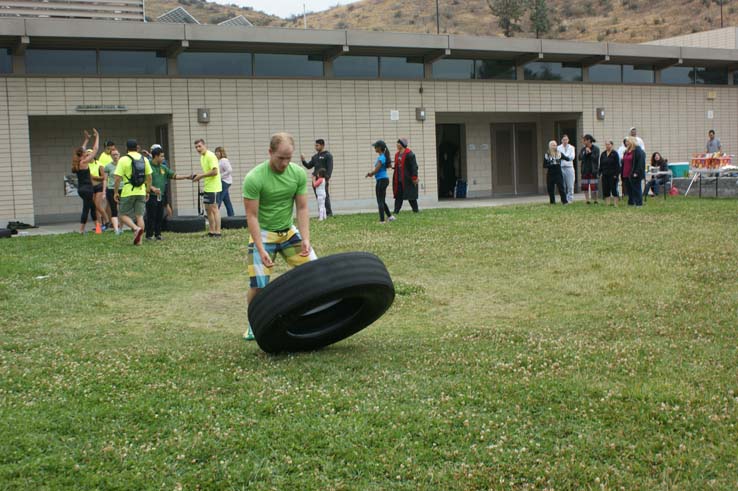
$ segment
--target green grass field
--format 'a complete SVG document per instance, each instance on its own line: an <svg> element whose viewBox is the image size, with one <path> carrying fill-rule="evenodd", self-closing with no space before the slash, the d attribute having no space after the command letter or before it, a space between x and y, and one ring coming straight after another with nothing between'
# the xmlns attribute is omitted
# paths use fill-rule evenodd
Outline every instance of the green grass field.
<svg viewBox="0 0 738 491"><path fill-rule="evenodd" d="M394 280L398 297L389 312L374 325L345 341L314 353L269 356L241 338L246 319L245 230L229 231L221 242L194 235L167 234L164 242L131 247L129 235L31 237L0 241L0 489L269 489L434 490L457 489L738 489L738 200L650 200L644 209L541 205L402 213L397 222L380 227L375 215L344 216L312 225L313 244L319 255L358 250L374 252L384 260Z"/></svg>

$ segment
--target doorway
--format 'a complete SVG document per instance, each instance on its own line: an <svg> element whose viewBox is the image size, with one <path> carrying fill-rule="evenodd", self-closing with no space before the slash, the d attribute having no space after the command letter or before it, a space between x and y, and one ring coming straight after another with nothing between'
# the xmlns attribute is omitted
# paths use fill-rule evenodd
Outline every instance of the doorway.
<svg viewBox="0 0 738 491"><path fill-rule="evenodd" d="M492 150L491 154L492 176L492 190L495 195L527 194L538 192L538 160L537 125L533 123L492 123L491 128L491 136Z"/></svg>
<svg viewBox="0 0 738 491"><path fill-rule="evenodd" d="M454 198L456 185L457 180L462 178L464 171L463 166L464 161L463 157L465 128L463 124L436 124L436 131L437 153L437 172L438 198L443 199Z"/></svg>
<svg viewBox="0 0 738 491"><path fill-rule="evenodd" d="M579 137L577 133L577 120L559 120L554 122L555 134L553 137L560 145L563 134L569 136L570 144L575 148L575 156L573 164L574 168L575 180L574 190L578 189L578 171L577 173L578 164L577 160L578 152Z"/></svg>

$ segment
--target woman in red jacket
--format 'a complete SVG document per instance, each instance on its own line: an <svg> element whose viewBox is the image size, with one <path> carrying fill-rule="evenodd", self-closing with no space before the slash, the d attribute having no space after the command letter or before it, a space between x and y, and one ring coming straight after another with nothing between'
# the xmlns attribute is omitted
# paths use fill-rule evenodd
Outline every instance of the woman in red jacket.
<svg viewBox="0 0 738 491"><path fill-rule="evenodd" d="M408 200L412 208L413 212L418 213L418 167L415 154L408 147L408 142L407 138L400 138L397 142L397 152L395 156L395 171L393 175L393 193L395 198L394 213L396 216L401 208L404 200Z"/></svg>

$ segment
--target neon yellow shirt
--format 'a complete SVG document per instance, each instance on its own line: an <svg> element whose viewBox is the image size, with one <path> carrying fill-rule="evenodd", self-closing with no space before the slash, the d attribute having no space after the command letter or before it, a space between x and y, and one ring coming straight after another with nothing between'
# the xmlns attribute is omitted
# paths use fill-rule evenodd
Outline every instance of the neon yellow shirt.
<svg viewBox="0 0 738 491"><path fill-rule="evenodd" d="M220 177L219 163L217 158L213 152L207 150L205 154L201 156L201 166L204 173L210 172L213 168L217 170L217 175L206 177L203 179L204 183L204 187L203 191L208 193L213 192L217 193L222 191L222 183Z"/></svg>
<svg viewBox="0 0 738 491"><path fill-rule="evenodd" d="M125 198L131 196L146 196L146 183L134 188L129 182L132 175L132 158L137 159L141 158L141 154L137 152L129 152L127 155L121 156L116 167L115 174L117 176L121 176L122 188L120 195L121 198ZM145 173L147 176L152 174L152 171L149 160L145 157L143 157L145 162Z"/></svg>
<svg viewBox="0 0 738 491"><path fill-rule="evenodd" d="M112 162L113 159L112 159L111 155L104 152L102 152L97 160L102 167L104 167L108 164Z"/></svg>

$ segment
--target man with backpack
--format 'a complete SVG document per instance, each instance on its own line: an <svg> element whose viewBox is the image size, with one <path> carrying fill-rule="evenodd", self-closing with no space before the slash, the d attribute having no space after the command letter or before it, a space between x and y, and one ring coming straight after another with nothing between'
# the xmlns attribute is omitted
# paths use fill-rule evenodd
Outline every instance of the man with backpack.
<svg viewBox="0 0 738 491"><path fill-rule="evenodd" d="M145 229L143 217L150 189L152 177L152 171L149 160L138 152L136 140L131 139L126 142L127 153L120 157L115 171L114 200L120 204L119 209L120 220L134 231L134 245L139 245ZM121 181L123 181L122 191L118 194ZM135 215L135 224L132 219Z"/></svg>

